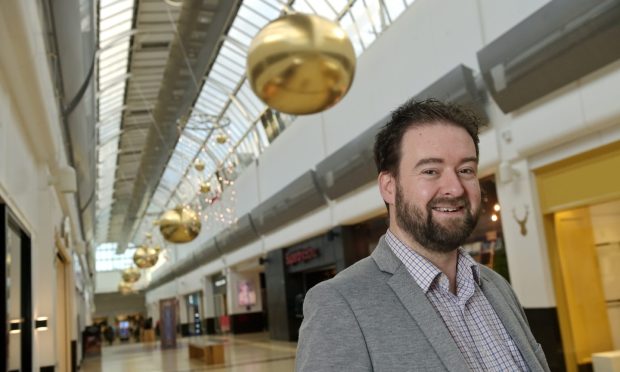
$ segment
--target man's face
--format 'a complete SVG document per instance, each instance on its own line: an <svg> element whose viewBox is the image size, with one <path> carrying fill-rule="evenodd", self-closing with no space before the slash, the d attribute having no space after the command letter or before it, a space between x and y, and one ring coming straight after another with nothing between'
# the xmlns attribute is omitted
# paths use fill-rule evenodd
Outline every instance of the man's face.
<svg viewBox="0 0 620 372"><path fill-rule="evenodd" d="M464 129L448 124L436 123L412 128L405 133L401 145L401 161L399 167L399 175L395 180L395 195L393 208L398 226L404 233L427 249L438 252L449 252L461 245L473 230L477 221L480 205L480 189L477 174L477 160L474 142Z"/></svg>

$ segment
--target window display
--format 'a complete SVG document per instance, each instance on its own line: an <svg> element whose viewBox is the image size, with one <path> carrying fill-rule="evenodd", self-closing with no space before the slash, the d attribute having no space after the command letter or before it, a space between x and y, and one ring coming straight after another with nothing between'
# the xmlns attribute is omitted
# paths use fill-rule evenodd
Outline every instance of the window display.
<svg viewBox="0 0 620 372"><path fill-rule="evenodd" d="M238 283L238 296L237 294L238 301L238 305L243 306L251 306L256 304L256 293L253 282L247 280L243 280Z"/></svg>

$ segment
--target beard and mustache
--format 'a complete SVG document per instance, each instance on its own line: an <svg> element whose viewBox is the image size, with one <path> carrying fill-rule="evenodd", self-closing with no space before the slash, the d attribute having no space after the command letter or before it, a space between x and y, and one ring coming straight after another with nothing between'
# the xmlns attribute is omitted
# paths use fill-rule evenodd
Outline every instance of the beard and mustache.
<svg viewBox="0 0 620 372"><path fill-rule="evenodd" d="M396 220L399 227L412 238L422 246L428 250L440 253L447 253L456 249L464 243L475 227L479 216L479 209L472 212L470 203L467 197L464 196L455 198L437 197L428 202L426 206L426 217L421 209L405 200L402 189L399 182L397 182L395 199L396 213ZM439 205L446 206L462 207L465 212L465 217L457 220L451 221L447 227L433 220L432 208Z"/></svg>

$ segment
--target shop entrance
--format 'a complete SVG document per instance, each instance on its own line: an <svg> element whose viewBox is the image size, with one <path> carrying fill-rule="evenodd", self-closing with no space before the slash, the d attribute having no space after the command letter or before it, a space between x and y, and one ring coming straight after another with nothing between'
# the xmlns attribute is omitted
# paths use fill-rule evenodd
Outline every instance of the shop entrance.
<svg viewBox="0 0 620 372"><path fill-rule="evenodd" d="M230 332L230 323L227 308L227 297L225 293L220 293L214 295L214 305L216 320L216 333L221 334Z"/></svg>
<svg viewBox="0 0 620 372"><path fill-rule="evenodd" d="M620 143L615 143L543 168L536 172L541 207L544 217L545 230L556 295L558 313L567 371L574 371L591 368L591 354L620 348L620 259L620 174L608 170L620 168Z"/></svg>
<svg viewBox="0 0 620 372"><path fill-rule="evenodd" d="M307 293L307 291L317 284L323 281L331 278L336 275L336 270L335 266L330 267L308 272L303 273L304 287L304 293Z"/></svg>
<svg viewBox="0 0 620 372"><path fill-rule="evenodd" d="M303 305L305 296L310 289L321 282L329 279L335 276L337 272L335 266L328 266L306 271L289 274L290 288L289 300L288 301L292 306L292 316L291 321L292 326L295 331L295 335L294 339L296 340L298 336L298 330L303 320Z"/></svg>
<svg viewBox="0 0 620 372"><path fill-rule="evenodd" d="M199 335L203 334L202 325L202 295L199 291L186 296L186 312L189 330L189 334L194 335Z"/></svg>

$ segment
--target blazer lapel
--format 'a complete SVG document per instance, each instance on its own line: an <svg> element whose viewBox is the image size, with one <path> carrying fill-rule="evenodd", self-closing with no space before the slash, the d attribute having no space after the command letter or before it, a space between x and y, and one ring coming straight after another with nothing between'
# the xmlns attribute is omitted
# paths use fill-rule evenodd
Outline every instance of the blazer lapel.
<svg viewBox="0 0 620 372"><path fill-rule="evenodd" d="M447 370L452 371L469 371L465 360L440 316L429 301L422 290L413 279L403 264L393 253L382 237L378 246L372 255L381 270L393 274L387 282L401 302L418 325L438 355Z"/></svg>
<svg viewBox="0 0 620 372"><path fill-rule="evenodd" d="M483 281L482 290L484 294L502 322L507 331L512 338L529 368L533 371L544 371L534 352L525 332L523 330L525 325L518 319L514 311L510 306L507 300L493 282L483 277Z"/></svg>

